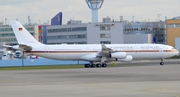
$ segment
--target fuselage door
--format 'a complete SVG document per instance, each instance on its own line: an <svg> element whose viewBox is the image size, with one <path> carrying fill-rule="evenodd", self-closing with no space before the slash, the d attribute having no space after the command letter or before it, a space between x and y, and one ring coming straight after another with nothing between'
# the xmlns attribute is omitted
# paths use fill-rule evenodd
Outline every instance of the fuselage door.
<svg viewBox="0 0 180 97"><path fill-rule="evenodd" d="M163 58L164 51L165 47L160 47L159 51L161 59L162 58Z"/></svg>
<svg viewBox="0 0 180 97"><path fill-rule="evenodd" d="M49 47L47 46L45 46L45 53L49 53Z"/></svg>
<svg viewBox="0 0 180 97"><path fill-rule="evenodd" d="M87 54L88 53L90 52L90 48L88 46L86 49Z"/></svg>
<svg viewBox="0 0 180 97"><path fill-rule="evenodd" d="M138 52L138 47L136 46L134 46L134 52Z"/></svg>

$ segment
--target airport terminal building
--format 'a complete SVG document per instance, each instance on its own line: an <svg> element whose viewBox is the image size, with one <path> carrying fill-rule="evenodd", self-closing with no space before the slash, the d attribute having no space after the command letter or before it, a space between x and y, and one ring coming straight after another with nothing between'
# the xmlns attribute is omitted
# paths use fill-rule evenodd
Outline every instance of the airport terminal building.
<svg viewBox="0 0 180 97"><path fill-rule="evenodd" d="M166 42L166 37L165 39L166 34L165 27L165 22L163 21L146 22L137 22L131 21L133 22L125 21L123 22L124 28L123 26L124 30L124 43L148 43L165 44Z"/></svg>
<svg viewBox="0 0 180 97"><path fill-rule="evenodd" d="M79 21L75 23L73 20L73 24L70 20L67 25L63 25L47 26L45 34L46 33L47 35L42 34L47 38L47 44L63 44L61 43L70 44L102 44L100 43L109 44L118 44L123 43L123 23L119 22L120 23L82 23Z"/></svg>
<svg viewBox="0 0 180 97"><path fill-rule="evenodd" d="M172 46L176 48L176 49L180 51L180 16L176 17L175 17L171 19L168 19L166 22L166 29L167 37L166 35L167 43L167 44Z"/></svg>
<svg viewBox="0 0 180 97"><path fill-rule="evenodd" d="M12 45L10 46L17 45L18 44L14 33L11 26L9 25L3 25L3 23L0 23L1 24L0 27L0 42L1 44ZM32 36L34 36L38 41L38 25L24 25L25 28L29 31Z"/></svg>

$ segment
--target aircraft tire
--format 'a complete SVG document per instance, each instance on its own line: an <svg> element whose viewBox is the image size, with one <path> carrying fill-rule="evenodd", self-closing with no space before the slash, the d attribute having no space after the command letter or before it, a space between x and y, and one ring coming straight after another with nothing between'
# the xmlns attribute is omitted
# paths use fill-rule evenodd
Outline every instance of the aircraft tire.
<svg viewBox="0 0 180 97"><path fill-rule="evenodd" d="M96 67L99 68L103 65L100 64L96 64Z"/></svg>
<svg viewBox="0 0 180 97"><path fill-rule="evenodd" d="M97 66L95 64L90 64L92 65L89 67L94 68Z"/></svg>
<svg viewBox="0 0 180 97"><path fill-rule="evenodd" d="M85 68L89 68L90 66L90 64L85 64L84 66Z"/></svg>
<svg viewBox="0 0 180 97"><path fill-rule="evenodd" d="M107 67L107 65L108 64L104 63L103 62L102 67Z"/></svg>
<svg viewBox="0 0 180 97"><path fill-rule="evenodd" d="M164 65L164 62L160 62L160 65Z"/></svg>

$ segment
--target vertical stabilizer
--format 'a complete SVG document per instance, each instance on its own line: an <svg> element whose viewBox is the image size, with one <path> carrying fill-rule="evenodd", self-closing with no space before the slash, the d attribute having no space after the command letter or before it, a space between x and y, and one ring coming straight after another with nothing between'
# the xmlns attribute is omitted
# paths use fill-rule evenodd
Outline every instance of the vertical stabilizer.
<svg viewBox="0 0 180 97"><path fill-rule="evenodd" d="M39 42L27 31L19 21L11 21L10 23L14 32L15 35L18 42L18 44L23 44L27 45L30 44L28 45L33 44L43 44Z"/></svg>

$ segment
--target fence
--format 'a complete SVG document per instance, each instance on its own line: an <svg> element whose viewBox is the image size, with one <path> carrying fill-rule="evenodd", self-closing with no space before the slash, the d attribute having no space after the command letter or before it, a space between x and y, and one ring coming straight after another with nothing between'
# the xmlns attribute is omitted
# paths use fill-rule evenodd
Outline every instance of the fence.
<svg viewBox="0 0 180 97"><path fill-rule="evenodd" d="M40 59L19 59L5 60L0 60L0 67L5 67L20 66L41 66L56 65L72 65L85 64L89 62L85 61L69 61L55 60L48 59L42 58L38 58Z"/></svg>

